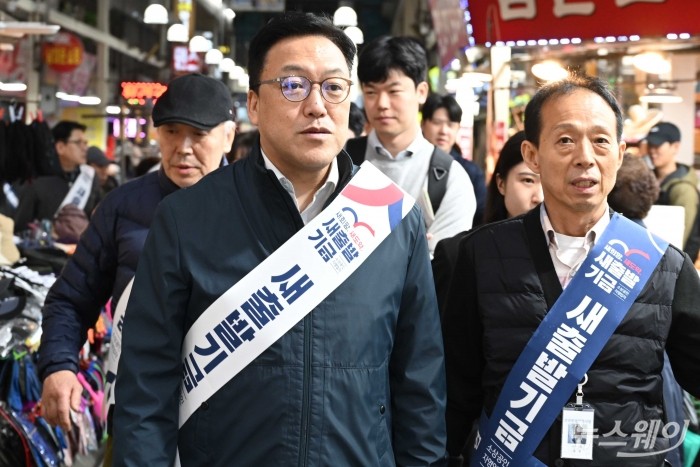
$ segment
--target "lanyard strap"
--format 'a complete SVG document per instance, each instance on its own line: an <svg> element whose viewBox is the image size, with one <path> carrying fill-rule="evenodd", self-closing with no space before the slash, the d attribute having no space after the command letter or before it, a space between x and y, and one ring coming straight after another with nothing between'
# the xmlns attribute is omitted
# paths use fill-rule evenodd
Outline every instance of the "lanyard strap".
<svg viewBox="0 0 700 467"><path fill-rule="evenodd" d="M487 459L502 456L511 462L527 460L527 465L543 465L532 455L579 382L595 360L646 284L669 244L633 222L614 213L609 225L589 253L579 271L548 313L531 338L509 374L489 419L481 415L476 451L471 461L472 466L490 465Z"/></svg>

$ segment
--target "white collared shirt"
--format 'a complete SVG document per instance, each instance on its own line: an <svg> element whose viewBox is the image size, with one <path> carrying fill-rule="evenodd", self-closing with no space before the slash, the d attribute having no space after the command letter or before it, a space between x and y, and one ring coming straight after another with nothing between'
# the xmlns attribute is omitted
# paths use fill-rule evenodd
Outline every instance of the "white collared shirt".
<svg viewBox="0 0 700 467"><path fill-rule="evenodd" d="M320 213L328 200L337 187L339 180L339 172L336 158L332 158L331 167L325 182L315 193L311 202L300 214L305 225ZM299 207L292 182L275 166L261 149L264 162L266 168L274 172L281 184L291 197L298 209Z"/></svg>
<svg viewBox="0 0 700 467"><path fill-rule="evenodd" d="M571 281L595 243L607 227L610 221L607 206L605 213L592 228L588 231L584 237L573 237L558 233L554 230L549 219L544 203L541 204L540 211L540 215L541 225L546 235L549 251L560 283L564 289Z"/></svg>

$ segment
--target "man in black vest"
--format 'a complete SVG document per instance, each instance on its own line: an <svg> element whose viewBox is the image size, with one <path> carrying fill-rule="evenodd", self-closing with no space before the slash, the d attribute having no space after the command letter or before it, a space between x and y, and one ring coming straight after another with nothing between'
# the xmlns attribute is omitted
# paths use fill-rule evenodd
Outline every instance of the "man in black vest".
<svg viewBox="0 0 700 467"><path fill-rule="evenodd" d="M542 321L552 313L552 308L567 287L574 278L591 277L590 269L578 270L612 220L607 198L614 185L624 152L621 110L606 83L600 79L574 76L542 87L524 110L526 138L522 145L523 158L531 170L540 175L545 202L524 215L478 228L461 241L443 320L448 388L448 451L454 465L461 465L460 455L481 414L490 418L504 389L504 383L525 347L539 355L528 343ZM592 462L576 463L561 447L572 424L563 428L561 419L539 426L537 420L514 434L522 439L533 427L542 428L545 436L534 440L534 456L546 465L587 465L662 466L672 433L684 427L667 425L652 439L644 430L664 423L661 373L666 349L679 384L694 396L700 395L700 303L697 299L700 279L688 256L673 246L668 247L631 306L587 371L587 380L581 388L583 401L592 407ZM481 447L490 446L492 436L479 432ZM557 361L551 357L547 364L549 378L553 376ZM569 390L563 396L573 403L578 399ZM623 304L612 297L610 305L629 306L629 302ZM561 418L564 406L554 408ZM473 449L475 442L467 444L466 451ZM518 458L518 466L529 460ZM645 443L634 441L647 436Z"/></svg>

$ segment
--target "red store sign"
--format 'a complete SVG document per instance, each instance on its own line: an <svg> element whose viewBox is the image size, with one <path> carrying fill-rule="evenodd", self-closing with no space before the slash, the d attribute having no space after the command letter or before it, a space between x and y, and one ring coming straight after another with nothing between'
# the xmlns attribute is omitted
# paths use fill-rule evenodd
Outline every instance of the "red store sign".
<svg viewBox="0 0 700 467"><path fill-rule="evenodd" d="M44 42L42 48L42 58L45 64L51 69L57 72L63 73L73 71L82 63L84 50L82 40L74 34L62 31Z"/></svg>
<svg viewBox="0 0 700 467"><path fill-rule="evenodd" d="M469 8L474 38L477 43L483 44L487 42L548 39L577 38L588 40L598 37L638 35L644 37L664 37L670 33L683 33L696 34L700 33L700 23L698 19L699 5L698 0L469 0Z"/></svg>

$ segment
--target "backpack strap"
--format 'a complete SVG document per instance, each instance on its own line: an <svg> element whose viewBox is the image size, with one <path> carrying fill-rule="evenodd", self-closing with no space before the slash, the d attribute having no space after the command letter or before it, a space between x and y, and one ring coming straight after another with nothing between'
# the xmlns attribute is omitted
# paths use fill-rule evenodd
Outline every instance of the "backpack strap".
<svg viewBox="0 0 700 467"><path fill-rule="evenodd" d="M438 212L441 202L445 195L450 168L454 159L448 154L435 145L430 161L428 177L428 193L434 213Z"/></svg>
<svg viewBox="0 0 700 467"><path fill-rule="evenodd" d="M349 139L346 143L345 147L345 151L349 154L351 158L353 163L358 166L364 162L365 158L365 154L367 146L367 136L362 137L354 138Z"/></svg>

